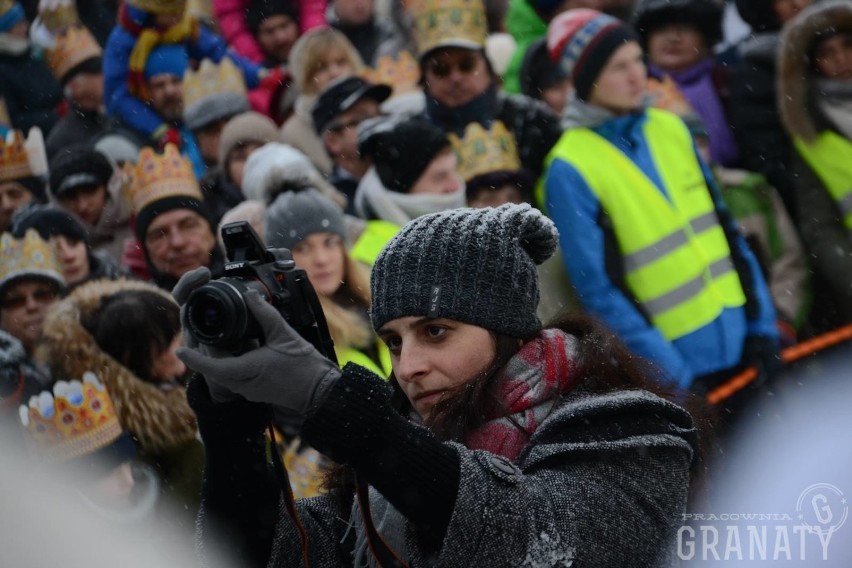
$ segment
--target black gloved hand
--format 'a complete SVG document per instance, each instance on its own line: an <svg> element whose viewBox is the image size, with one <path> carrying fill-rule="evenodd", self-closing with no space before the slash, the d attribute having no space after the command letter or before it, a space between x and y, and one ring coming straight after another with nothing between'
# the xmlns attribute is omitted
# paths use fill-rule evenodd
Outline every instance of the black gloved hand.
<svg viewBox="0 0 852 568"><path fill-rule="evenodd" d="M746 338L741 361L745 367L754 367L757 372L757 379L751 384L756 388L762 386L776 377L781 371L783 366L780 355L779 344L777 338L758 335L751 335Z"/></svg>

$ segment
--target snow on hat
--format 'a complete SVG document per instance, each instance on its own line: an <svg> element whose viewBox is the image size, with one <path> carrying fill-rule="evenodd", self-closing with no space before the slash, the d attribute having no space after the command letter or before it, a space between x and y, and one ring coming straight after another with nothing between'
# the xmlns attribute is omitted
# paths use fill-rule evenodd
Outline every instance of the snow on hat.
<svg viewBox="0 0 852 568"><path fill-rule="evenodd" d="M267 246L291 249L297 244L312 234L325 232L337 234L346 242L347 236L342 209L313 188L306 188L300 191L288 191L278 195L267 210L265 228L265 241Z"/></svg>
<svg viewBox="0 0 852 568"><path fill-rule="evenodd" d="M498 208L458 209L422 216L408 223L385 247L376 259L371 276L371 291L374 302L371 309L372 324L376 330L392 319L411 316L442 317L482 327L497 333L519 338L529 338L539 332L542 326L536 312L539 300L539 281L536 267L554 254L558 244L558 233L553 222L528 204L507 204Z"/></svg>
<svg viewBox="0 0 852 568"><path fill-rule="evenodd" d="M565 11L559 15L548 25L547 42L551 59L559 64L572 79L578 99L584 100L588 97L595 81L613 53L624 44L639 39L631 28L618 19L594 10L584 8Z"/></svg>

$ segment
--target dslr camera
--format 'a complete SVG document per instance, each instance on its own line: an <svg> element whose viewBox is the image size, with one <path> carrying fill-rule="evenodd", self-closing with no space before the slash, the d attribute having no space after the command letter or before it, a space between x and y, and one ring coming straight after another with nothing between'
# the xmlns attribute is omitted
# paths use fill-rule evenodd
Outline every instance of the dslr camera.
<svg viewBox="0 0 852 568"><path fill-rule="evenodd" d="M237 351L256 340L263 344L262 331L246 305L244 295L250 290L257 290L265 300L278 310L284 319L303 337L316 347L321 354L336 362L333 344L319 300L304 270L297 267L289 249L266 248L247 221L226 224L221 231L228 261L225 266L224 275L193 291L186 304L183 324L194 338L200 343L231 351Z"/></svg>

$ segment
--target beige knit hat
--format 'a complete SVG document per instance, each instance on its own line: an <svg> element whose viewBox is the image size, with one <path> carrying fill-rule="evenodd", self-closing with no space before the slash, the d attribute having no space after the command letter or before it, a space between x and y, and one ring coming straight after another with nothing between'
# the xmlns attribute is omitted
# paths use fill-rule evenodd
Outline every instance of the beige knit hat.
<svg viewBox="0 0 852 568"><path fill-rule="evenodd" d="M252 111L248 111L233 117L225 126L220 137L218 160L219 165L224 168L226 159L232 150L240 143L252 141L263 143L280 142L280 135L276 124L269 118L259 113Z"/></svg>

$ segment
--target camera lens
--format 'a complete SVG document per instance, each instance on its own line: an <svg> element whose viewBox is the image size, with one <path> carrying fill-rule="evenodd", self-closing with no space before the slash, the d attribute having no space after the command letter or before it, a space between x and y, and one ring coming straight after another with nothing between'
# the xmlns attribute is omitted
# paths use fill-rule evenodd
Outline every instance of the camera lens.
<svg viewBox="0 0 852 568"><path fill-rule="evenodd" d="M226 278L211 282L195 291L190 297L187 304L185 325L199 342L210 345L226 346L251 336L249 313L242 297L248 288L245 282L237 279Z"/></svg>

